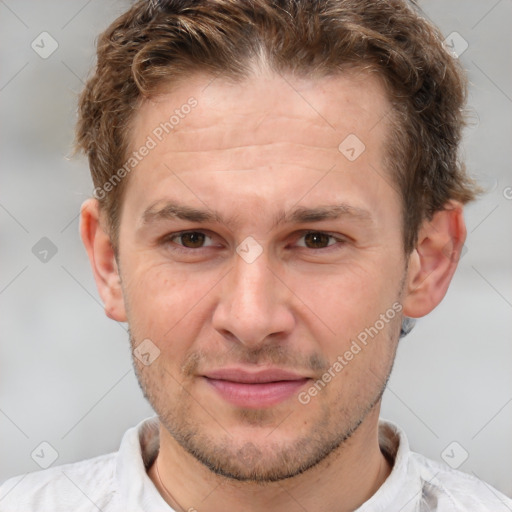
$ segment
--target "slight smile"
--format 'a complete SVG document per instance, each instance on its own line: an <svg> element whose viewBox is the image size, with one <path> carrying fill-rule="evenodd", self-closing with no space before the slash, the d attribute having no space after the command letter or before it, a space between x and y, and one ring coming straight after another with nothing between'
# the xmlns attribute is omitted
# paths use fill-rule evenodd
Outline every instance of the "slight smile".
<svg viewBox="0 0 512 512"><path fill-rule="evenodd" d="M251 408L259 408L270 407L282 402L299 392L300 388L307 384L310 378L280 369L269 369L257 372L251 372L238 368L228 368L209 372L203 375L204 380L226 401L238 407Z"/></svg>

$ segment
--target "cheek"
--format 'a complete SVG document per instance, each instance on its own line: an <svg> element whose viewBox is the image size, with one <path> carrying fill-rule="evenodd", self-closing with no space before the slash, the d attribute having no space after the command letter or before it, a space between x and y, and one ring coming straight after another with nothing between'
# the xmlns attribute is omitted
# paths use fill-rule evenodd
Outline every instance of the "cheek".
<svg viewBox="0 0 512 512"><path fill-rule="evenodd" d="M128 298L129 308L128 315L131 328L137 339L141 337L148 337L155 340L158 345L164 345L169 339L182 338L192 336L205 320L197 318L202 308L196 307L202 298L206 296L211 288L211 280L199 273L184 272L168 264L162 264L151 266L139 264L131 275L130 282L126 287L124 291Z"/></svg>
<svg viewBox="0 0 512 512"><path fill-rule="evenodd" d="M351 265L341 265L337 267L332 267L326 272L321 275L312 275L296 274L290 286L314 314L312 321L331 334L327 337L335 343L343 345L355 337L366 328L374 324L398 299L399 277L395 269L390 269L386 272L381 264L369 261L365 264Z"/></svg>

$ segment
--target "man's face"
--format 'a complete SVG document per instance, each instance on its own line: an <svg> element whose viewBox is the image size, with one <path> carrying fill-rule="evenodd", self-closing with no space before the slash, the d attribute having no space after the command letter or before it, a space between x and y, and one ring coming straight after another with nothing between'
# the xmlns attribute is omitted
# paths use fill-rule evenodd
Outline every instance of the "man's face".
<svg viewBox="0 0 512 512"><path fill-rule="evenodd" d="M368 417L376 418L381 395L393 363L401 320L399 309L405 272L400 197L383 165L389 105L378 81L363 75L305 80L262 75L235 85L223 79L199 76L142 105L133 122L132 151L146 144L150 135L156 145L129 175L120 225L120 274L133 347L149 338L161 354L147 366L134 357L139 382L166 429L180 445L213 470L240 479L270 480L291 476L316 464L348 437ZM168 135L157 128L178 110Z"/></svg>

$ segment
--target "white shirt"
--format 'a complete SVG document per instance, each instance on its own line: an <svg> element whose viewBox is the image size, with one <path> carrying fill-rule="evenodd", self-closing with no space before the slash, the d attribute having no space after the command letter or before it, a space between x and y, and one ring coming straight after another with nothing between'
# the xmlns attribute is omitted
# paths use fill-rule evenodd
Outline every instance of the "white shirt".
<svg viewBox="0 0 512 512"><path fill-rule="evenodd" d="M145 420L125 433L118 452L71 464L59 466L9 479L0 486L0 512L132 512L163 512L172 510L161 497L146 471L157 455L159 446L157 416ZM381 420L379 424L380 447L394 462L392 472L372 498L358 508L356 512L425 512L429 511L446 512L512 512L512 500L487 484L470 475L452 469L448 466L428 459L410 450L405 433L393 423Z"/></svg>

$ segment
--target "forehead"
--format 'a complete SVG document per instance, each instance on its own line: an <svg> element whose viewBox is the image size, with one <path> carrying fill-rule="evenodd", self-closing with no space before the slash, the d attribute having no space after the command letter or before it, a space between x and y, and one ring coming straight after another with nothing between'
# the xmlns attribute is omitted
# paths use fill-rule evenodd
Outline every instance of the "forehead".
<svg viewBox="0 0 512 512"><path fill-rule="evenodd" d="M163 142L168 148L183 151L204 150L284 142L291 142L308 146L312 138L323 147L336 149L340 143L349 133L353 133L366 142L375 144L386 129L385 119L391 107L382 84L377 75L354 70L349 73L328 77L307 79L275 74L255 75L236 82L226 78L195 74L186 80L182 79L171 87L160 89L159 93L140 105L132 121L131 149L138 149L148 135L153 135L159 145ZM375 135L371 141L368 133L376 128Z"/></svg>
<svg viewBox="0 0 512 512"><path fill-rule="evenodd" d="M195 179L199 173L219 192L223 186L236 184L240 191L251 188L260 196L277 189L288 190L291 196L299 194L303 187L299 181L318 179L330 169L335 169L322 185L333 188L341 174L346 183L357 181L358 174L374 175L386 174L383 164L387 136L390 129L387 120L391 107L381 83L375 76L362 72L329 77L308 79L276 74L258 75L236 82L224 78L195 75L143 102L133 119L131 149L136 152L151 140L151 148L130 175L126 197L140 211L161 198L166 187L179 176ZM254 173L247 171L260 171L260 179L256 184ZM265 171L272 171L272 180L265 179Z"/></svg>

